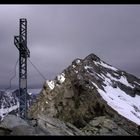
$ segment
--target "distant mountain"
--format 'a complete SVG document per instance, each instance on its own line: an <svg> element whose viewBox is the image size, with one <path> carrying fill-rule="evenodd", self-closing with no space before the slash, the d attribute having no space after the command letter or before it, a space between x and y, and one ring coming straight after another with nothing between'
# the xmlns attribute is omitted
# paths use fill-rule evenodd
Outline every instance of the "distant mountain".
<svg viewBox="0 0 140 140"><path fill-rule="evenodd" d="M41 114L57 118L65 122L71 123L77 127L84 131L91 131L91 134L97 135L104 134L116 134L121 135L126 134L135 135L139 135L140 129L139 124L140 126L140 79L133 75L112 66L102 60L94 54L91 54L84 59L75 59L69 67L67 68L53 80L47 80L44 85L42 91L38 97L36 102L31 106L28 112L29 118L37 118L38 115ZM112 129L103 128L99 121L98 123L98 127L95 127L95 122L100 119L103 124L107 118L112 121L113 126L108 126ZM120 133L119 128L123 130L124 133ZM92 121L92 125L88 126ZM94 120L96 117L96 121ZM115 128L113 131L113 127Z"/></svg>
<svg viewBox="0 0 140 140"><path fill-rule="evenodd" d="M11 114L17 114L18 112L18 110L17 110L19 106L19 91L17 90L11 90L7 91L1 90L0 93L0 121L2 121L5 116L10 113ZM29 93L27 97L28 101L28 104L32 104L32 102L36 99L37 93L40 90L38 89L29 89Z"/></svg>
<svg viewBox="0 0 140 140"><path fill-rule="evenodd" d="M13 110L17 109L18 107L18 102L17 98L16 98L11 94L13 93L7 93L4 91L0 91L0 120L2 120L3 119L6 114L7 116L7 113L12 111Z"/></svg>

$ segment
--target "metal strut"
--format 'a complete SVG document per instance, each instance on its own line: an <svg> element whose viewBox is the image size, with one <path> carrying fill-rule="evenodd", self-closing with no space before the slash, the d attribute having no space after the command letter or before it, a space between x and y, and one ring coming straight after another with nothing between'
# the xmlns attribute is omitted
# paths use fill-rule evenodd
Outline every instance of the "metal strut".
<svg viewBox="0 0 140 140"><path fill-rule="evenodd" d="M27 20L24 18L22 18L21 20L20 18L19 34L19 36L14 36L14 43L17 48L19 51L19 116L24 119L26 119L27 115L27 107L28 109L27 100L27 57L30 57L30 52L27 46Z"/></svg>

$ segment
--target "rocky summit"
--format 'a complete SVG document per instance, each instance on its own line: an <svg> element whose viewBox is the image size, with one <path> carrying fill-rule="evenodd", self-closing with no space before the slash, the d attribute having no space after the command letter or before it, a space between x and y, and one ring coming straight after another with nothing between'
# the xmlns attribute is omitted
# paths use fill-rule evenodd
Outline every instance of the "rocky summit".
<svg viewBox="0 0 140 140"><path fill-rule="evenodd" d="M62 73L58 74L54 80L46 80L44 84L41 92L33 104L28 111L28 119L30 119L30 124L32 124L32 129L28 127L28 129L32 130L32 135L37 131L39 135L140 135L140 79L133 75L112 66L102 60L94 54L90 54L83 60L78 58L74 60L70 66L65 69ZM0 131L5 131L10 133L7 134L14 134L16 130L21 130L17 127L13 129L6 127L0 126ZM24 130L23 125L18 125ZM6 117L4 120L6 121Z"/></svg>

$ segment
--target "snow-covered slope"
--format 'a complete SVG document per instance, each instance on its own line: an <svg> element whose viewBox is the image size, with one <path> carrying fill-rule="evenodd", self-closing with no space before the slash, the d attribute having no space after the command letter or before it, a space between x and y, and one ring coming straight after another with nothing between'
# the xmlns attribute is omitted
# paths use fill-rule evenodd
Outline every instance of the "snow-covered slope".
<svg viewBox="0 0 140 140"><path fill-rule="evenodd" d="M137 86L139 86L138 80L137 82L133 81L135 83L129 83L127 77L125 74L117 69L107 64L100 60L99 62L93 61L94 64L98 67L104 68L106 69L106 73L103 72L103 70L100 74L96 73L96 76L101 78L102 80L102 85L103 89L101 89L93 80L92 83L94 87L96 87L97 90L102 97L107 103L107 104L115 110L120 114L130 120L140 125L140 95L135 94L134 96L130 96L129 93L128 95L129 91L127 93L125 90L121 89L119 85L117 85L118 82L119 84L129 88L133 91L133 89ZM94 67L88 67L91 70L89 71L94 71ZM116 82L116 87L113 87L114 82L115 84ZM92 76L92 72L91 74L88 70L87 72ZM85 65L85 69L87 69L87 65L86 67ZM121 75L117 73L120 72L121 74ZM135 84L136 83L138 84Z"/></svg>
<svg viewBox="0 0 140 140"><path fill-rule="evenodd" d="M14 95L16 94L12 94L12 93L8 91L7 92L3 91L0 91L0 121L3 120L4 116L5 116L10 112L17 109L19 105L18 102L18 98Z"/></svg>
<svg viewBox="0 0 140 140"><path fill-rule="evenodd" d="M1 91L0 92L0 121L3 120L4 117L9 113L18 109L19 105L18 94L18 90L10 90L4 91L5 90ZM30 104L31 104L33 100L35 100L37 95L40 91L40 89L28 89L28 95L29 93L28 100Z"/></svg>

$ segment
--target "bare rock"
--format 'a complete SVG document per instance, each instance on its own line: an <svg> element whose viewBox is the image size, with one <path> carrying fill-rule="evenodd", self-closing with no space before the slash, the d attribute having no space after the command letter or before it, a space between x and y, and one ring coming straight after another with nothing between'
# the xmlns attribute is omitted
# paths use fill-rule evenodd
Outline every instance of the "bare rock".
<svg viewBox="0 0 140 140"><path fill-rule="evenodd" d="M19 117L14 115L7 115L3 120L0 125L0 127L9 129L13 129L12 128L20 125L24 125L28 126L28 123Z"/></svg>
<svg viewBox="0 0 140 140"><path fill-rule="evenodd" d="M94 118L92 121L91 120L89 124L82 129L84 132L88 132L90 136L91 135L130 135L130 134L121 128L114 122L110 119L104 116L102 116Z"/></svg>
<svg viewBox="0 0 140 140"><path fill-rule="evenodd" d="M48 117L47 115L43 116L45 115L39 115L37 120L37 124L38 126L41 130L49 135L84 135L86 134L71 124L67 123L65 123L56 118Z"/></svg>

